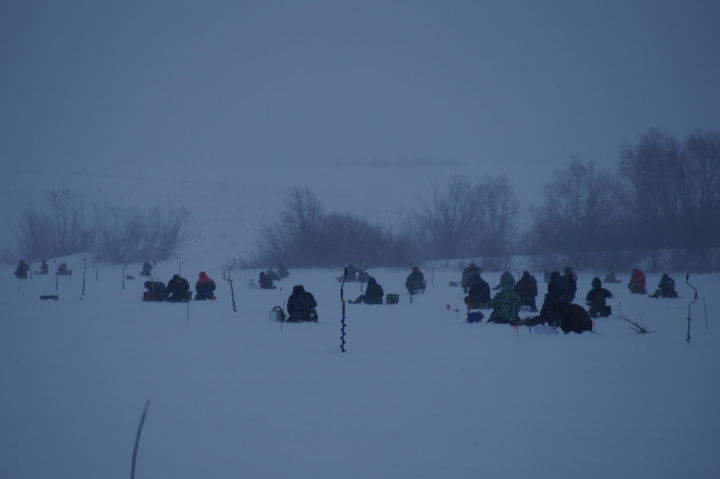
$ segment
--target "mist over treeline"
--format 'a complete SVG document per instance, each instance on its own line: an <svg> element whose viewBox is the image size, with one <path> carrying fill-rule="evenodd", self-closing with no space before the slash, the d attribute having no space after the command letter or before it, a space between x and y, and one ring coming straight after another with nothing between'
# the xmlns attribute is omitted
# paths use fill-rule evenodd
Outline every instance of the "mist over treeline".
<svg viewBox="0 0 720 479"><path fill-rule="evenodd" d="M564 167L554 171L552 178L545 186L541 202L530 207L530 221L523 222L516 194L506 177L489 177L475 182L461 176L452 177L417 199L418 209L392 228L385 228L350 213L328 212L311 189L296 187L287 193L283 209L276 222L262 230L256 254L245 264L253 266L284 264L291 267L327 266L334 267L360 260L374 266L399 266L433 259L476 258L488 269L504 269L513 255L528 255L536 268L550 268L568 264L581 268L605 268L628 269L641 263L650 270L716 271L720 267L720 132L695 131L683 141L655 130L648 130L635 144L627 143L621 149L615 170L597 168L594 164L572 157Z"/></svg>
<svg viewBox="0 0 720 479"><path fill-rule="evenodd" d="M639 264L651 271L668 270L701 272L720 270L720 131L696 131L683 140L651 129L634 142L623 145L614 168L602 168L573 156L546 181L541 199L527 209L521 208L516 192L506 176L487 176L476 181L459 175L436 181L427 191L417 191L412 211L399 211L392 225L350 212L330 211L311 188L296 186L285 191L282 207L275 218L260 228L253 251L237 251L238 262L245 267L336 267L359 262L372 266L405 266L432 260L472 258L488 270L505 270L514 256L523 255L528 268L548 269L570 264L577 268L604 268L629 269ZM5 260L15 262L20 258L33 261L80 253L89 253L98 261L117 263L169 259L183 246L193 251L188 211L178 207L135 208L109 204L96 205L90 210L71 190L50 191L40 202L28 204L11 225L16 245L2 252ZM238 222L237 227L246 229L254 225Z"/></svg>

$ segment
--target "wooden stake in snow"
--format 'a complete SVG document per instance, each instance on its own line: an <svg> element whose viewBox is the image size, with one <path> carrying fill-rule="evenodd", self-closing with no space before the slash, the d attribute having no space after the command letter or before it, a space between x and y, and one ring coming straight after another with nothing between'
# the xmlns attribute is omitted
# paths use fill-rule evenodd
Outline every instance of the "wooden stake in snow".
<svg viewBox="0 0 720 479"><path fill-rule="evenodd" d="M689 283L689 274L686 274L686 282L688 286L694 290L693 300L689 303L688 308L688 315L687 319L688 323L687 334L686 340L689 344L691 337L690 331L691 327L691 308L694 303L697 302L698 295L697 290L693 285Z"/></svg>
<svg viewBox="0 0 720 479"><path fill-rule="evenodd" d="M131 465L131 471L130 478L133 479L135 478L135 471L137 454L139 443L147 413L150 403L150 398L148 398L144 408L136 435L132 456Z"/></svg>

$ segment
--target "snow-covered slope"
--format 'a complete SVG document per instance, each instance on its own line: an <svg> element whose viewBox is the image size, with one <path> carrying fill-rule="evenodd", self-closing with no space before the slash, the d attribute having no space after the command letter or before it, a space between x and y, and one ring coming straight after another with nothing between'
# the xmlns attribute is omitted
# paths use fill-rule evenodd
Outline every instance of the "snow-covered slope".
<svg viewBox="0 0 720 479"><path fill-rule="evenodd" d="M81 298L82 259L69 258L74 277L60 278L58 302L38 300L39 295L55 293L54 276L16 281L9 266L0 271L0 478L97 478L128 477L133 441L145 400L152 399L138 453L137 478L279 478L598 477L720 477L720 467L714 455L719 446L720 352L715 314L720 308L718 274L693 277L702 297L693 309L692 342L685 342L690 291L677 276L680 300L631 296L623 284L609 286L616 296L610 303L633 320L641 316L653 334L639 336L617 318L596 320L597 334L543 335L499 325L465 323L460 309L462 291L447 285L460 271L425 271L430 284L427 294L410 304L402 286L407 270L371 270L387 292L401 293L401 304L389 306L347 305L347 354L339 351L340 317L339 287L333 270L294 270L276 291L245 289L244 284L258 272L234 272L238 312L232 312L229 287L215 268L206 270L218 283L218 301L186 304L143 304L141 280L128 280L123 291L121 268L100 266L97 281L93 269L88 270L85 298ZM292 285L301 283L318 298L320 322L316 324L284 324L268 321L268 310L285 302ZM165 282L178 268L177 262L159 263L155 273ZM204 264L187 261L181 270L193 283ZM578 296L586 292L592 276L580 273ZM358 284L346 285L347 298L359 294ZM707 305L709 324L706 330L703 299ZM127 273L136 274L140 265L130 265ZM648 284L654 286L659 278L649 274ZM499 275L485 276L492 285Z"/></svg>

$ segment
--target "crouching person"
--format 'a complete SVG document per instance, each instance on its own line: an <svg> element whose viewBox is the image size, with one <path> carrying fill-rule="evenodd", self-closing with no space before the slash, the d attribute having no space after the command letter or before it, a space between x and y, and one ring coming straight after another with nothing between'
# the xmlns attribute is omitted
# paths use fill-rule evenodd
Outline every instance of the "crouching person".
<svg viewBox="0 0 720 479"><path fill-rule="evenodd" d="M189 282L184 278L176 274L175 274L168 283L166 288L167 300L171 302L187 302L191 297Z"/></svg>
<svg viewBox="0 0 720 479"><path fill-rule="evenodd" d="M373 277L369 277L365 293L360 295L355 301L349 301L349 303L354 304L358 303L373 304L383 304L384 291L381 285L377 283L376 279Z"/></svg>
<svg viewBox="0 0 720 479"><path fill-rule="evenodd" d="M210 300L214 299L214 292L216 288L215 282L210 278L209 278L205 272L199 272L199 278L195 285L196 293L195 300Z"/></svg>
<svg viewBox="0 0 720 479"><path fill-rule="evenodd" d="M164 283L157 281L146 281L144 285L147 291L143 292L143 301L164 301L167 295L167 291Z"/></svg>
<svg viewBox="0 0 720 479"><path fill-rule="evenodd" d="M663 274L657 289L653 295L650 295L655 298L661 297L666 298L677 298L678 296L675 287L675 281L667 274Z"/></svg>
<svg viewBox="0 0 720 479"><path fill-rule="evenodd" d="M501 281L501 290L492 298L491 305L493 309L488 322L492 322L506 324L515 324L518 319L518 315L521 305L520 297L514 291L514 280L507 277Z"/></svg>
<svg viewBox="0 0 720 479"><path fill-rule="evenodd" d="M412 271L407 277L405 284L406 288L411 295L419 294L424 293L426 286L426 282L423 274L420 270L418 266L413 266Z"/></svg>
<svg viewBox="0 0 720 479"><path fill-rule="evenodd" d="M586 294L586 303L589 308L588 312L592 318L597 316L604 317L610 316L611 312L611 308L606 305L606 299L612 297L612 293L603 287L601 281L597 276L591 281L592 289Z"/></svg>
<svg viewBox="0 0 720 479"><path fill-rule="evenodd" d="M318 318L316 310L317 304L313 295L305 290L302 285L297 285L293 287L292 294L289 296L287 304L288 317L287 322L297 322L312 321L317 322Z"/></svg>

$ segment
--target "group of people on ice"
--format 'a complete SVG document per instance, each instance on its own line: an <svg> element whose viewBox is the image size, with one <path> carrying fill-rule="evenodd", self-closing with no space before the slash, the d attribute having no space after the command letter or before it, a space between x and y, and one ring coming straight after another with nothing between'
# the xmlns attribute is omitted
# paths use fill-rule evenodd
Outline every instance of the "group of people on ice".
<svg viewBox="0 0 720 479"><path fill-rule="evenodd" d="M612 297L612 293L603 287L600 278L595 277L585 298L587 309L574 303L577 290L577 276L570 267L566 267L562 276L557 270L546 275L548 284L543 303L538 315L523 320L518 316L522 306L528 306L531 312L538 312L535 299L538 295L537 280L527 271L523 272L520 280L516 282L511 272L505 271L501 276L499 284L492 289L498 292L492 298L489 284L481 278L482 270L474 262L463 269L461 284L465 293L465 303L468 308L468 322L481 321L484 317L480 311L471 314L471 310L492 309L488 322L533 326L542 324L560 328L566 333L572 332L581 333L592 329L592 317L606 317L612 313L611 308L606 303L607 299ZM675 283L667 274L663 274L657 289L652 297L676 298ZM639 269L635 269L628 285L631 292L645 294L645 276ZM613 282L618 282L612 269L606 278Z"/></svg>
<svg viewBox="0 0 720 479"><path fill-rule="evenodd" d="M30 271L30 266L25 260L20 260L19 264L14 273L15 277L19 279L27 279ZM42 260L41 264L39 269L34 271L34 274L39 275L47 275L49 272L49 267L46 260ZM56 274L61 275L71 275L72 271L67 269L67 264L64 262L59 265L57 269Z"/></svg>
<svg viewBox="0 0 720 479"><path fill-rule="evenodd" d="M174 274L167 284L167 285L159 281L149 280L144 283L146 290L143 296L143 301L155 301L186 302L192 299L189 281L178 274ZM195 300L211 300L215 299L214 293L216 288L215 282L204 272L200 272L198 279L195 284Z"/></svg>

